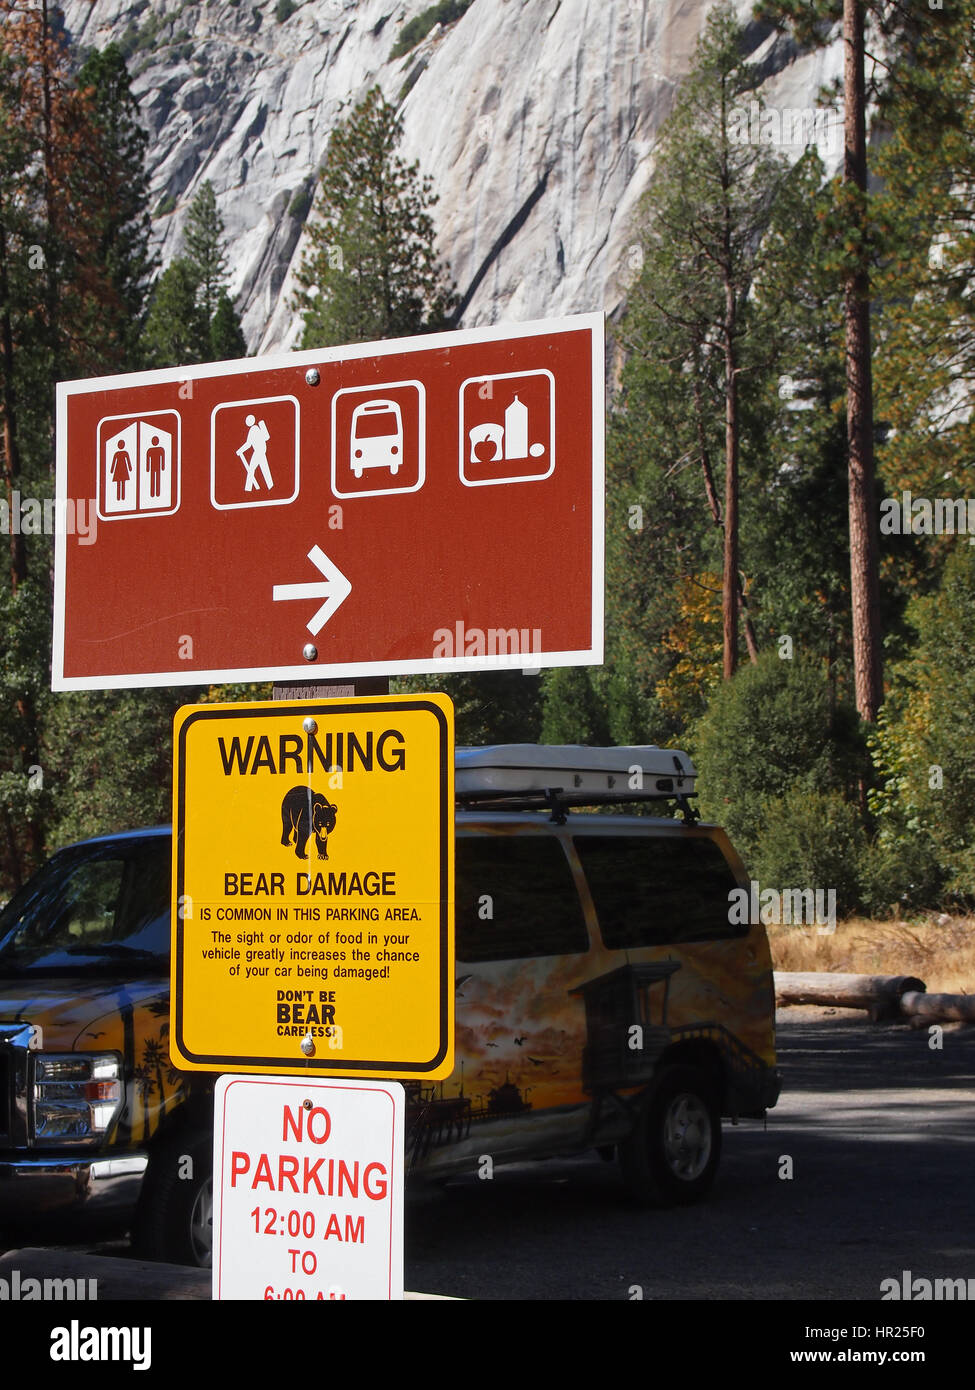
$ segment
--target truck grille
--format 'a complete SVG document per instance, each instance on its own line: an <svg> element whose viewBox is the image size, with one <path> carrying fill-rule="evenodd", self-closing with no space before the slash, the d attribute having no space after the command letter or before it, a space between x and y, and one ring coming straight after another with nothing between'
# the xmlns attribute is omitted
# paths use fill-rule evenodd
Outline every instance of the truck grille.
<svg viewBox="0 0 975 1390"><path fill-rule="evenodd" d="M42 1047L42 1033L40 1028L26 1023L0 1023L0 1148L21 1147L27 1143L27 1113L28 1053Z"/></svg>
<svg viewBox="0 0 975 1390"><path fill-rule="evenodd" d="M12 1093L10 1060L8 1051L6 1046L0 1044L0 1147L5 1148L9 1146L11 1135L11 1111Z"/></svg>

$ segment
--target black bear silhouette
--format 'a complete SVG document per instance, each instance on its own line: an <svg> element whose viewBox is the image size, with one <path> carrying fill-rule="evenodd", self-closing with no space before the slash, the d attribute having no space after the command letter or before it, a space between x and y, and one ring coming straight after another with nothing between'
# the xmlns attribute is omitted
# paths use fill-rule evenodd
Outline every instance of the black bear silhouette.
<svg viewBox="0 0 975 1390"><path fill-rule="evenodd" d="M319 860L327 860L327 836L335 828L337 809L325 797L308 787L297 786L288 791L282 802L282 845L289 845L294 836L295 852L298 859L307 859L306 846L310 834L314 834Z"/></svg>

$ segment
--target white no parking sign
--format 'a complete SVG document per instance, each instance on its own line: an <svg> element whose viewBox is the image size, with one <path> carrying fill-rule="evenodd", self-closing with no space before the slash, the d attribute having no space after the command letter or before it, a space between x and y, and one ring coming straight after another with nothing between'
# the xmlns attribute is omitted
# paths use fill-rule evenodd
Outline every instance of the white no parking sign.
<svg viewBox="0 0 975 1390"><path fill-rule="evenodd" d="M297 1076L263 1077L223 1075L215 1088L213 1298L317 1301L403 1298L403 1088L399 1083L367 1080L307 1081Z"/></svg>

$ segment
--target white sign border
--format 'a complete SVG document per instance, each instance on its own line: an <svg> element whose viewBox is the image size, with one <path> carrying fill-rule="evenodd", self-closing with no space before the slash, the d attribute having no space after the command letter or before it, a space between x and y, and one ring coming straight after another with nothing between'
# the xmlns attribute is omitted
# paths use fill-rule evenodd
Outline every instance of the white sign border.
<svg viewBox="0 0 975 1390"><path fill-rule="evenodd" d="M59 383L56 387L56 498L67 497L67 410L70 397L137 386L169 383L184 384L213 377L225 378L258 370L319 365L442 347L545 336L572 331L590 331L592 354L592 536L591 641L590 648L556 652L523 653L512 656L432 657L412 661L309 663L300 665L134 673L110 676L64 676L66 531L60 527L55 534L54 604L51 690L56 691L138 688L260 681L325 681L338 677L409 675L506 669L538 670L547 667L602 664L604 659L605 489L604 425L605 405L605 313L600 311L520 324L505 324L342 347L315 349L180 368L162 369Z"/></svg>
<svg viewBox="0 0 975 1390"><path fill-rule="evenodd" d="M221 1297L222 1266L218 1254L218 1242L223 1220L221 1191L218 1179L221 1159L225 1158L227 1095L233 1086L240 1084L262 1088L269 1086L292 1086L304 1091L368 1091L386 1094L392 1103L391 1151L393 1163L398 1165L389 1175L390 1224L389 1243L389 1300L403 1300L405 1280L404 1253L405 1125L405 1089L401 1082L374 1079L310 1076L297 1074L262 1076L250 1074L224 1073L217 1078L214 1088L213 1203L212 1210L213 1222L212 1297L214 1301L232 1301Z"/></svg>

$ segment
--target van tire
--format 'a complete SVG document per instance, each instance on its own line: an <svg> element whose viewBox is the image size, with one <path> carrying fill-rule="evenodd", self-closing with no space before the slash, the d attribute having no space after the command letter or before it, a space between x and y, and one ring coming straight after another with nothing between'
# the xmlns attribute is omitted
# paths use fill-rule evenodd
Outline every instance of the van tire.
<svg viewBox="0 0 975 1390"><path fill-rule="evenodd" d="M210 1269L212 1258L212 1136L208 1133L183 1129L164 1141L153 1151L143 1185L132 1233L135 1252L144 1259Z"/></svg>
<svg viewBox="0 0 975 1390"><path fill-rule="evenodd" d="M660 1206L688 1205L701 1199L712 1186L721 1155L721 1120L715 1084L707 1072L692 1066L674 1065L663 1070L640 1104L632 1133L619 1149L623 1182L632 1196L643 1205Z"/></svg>

